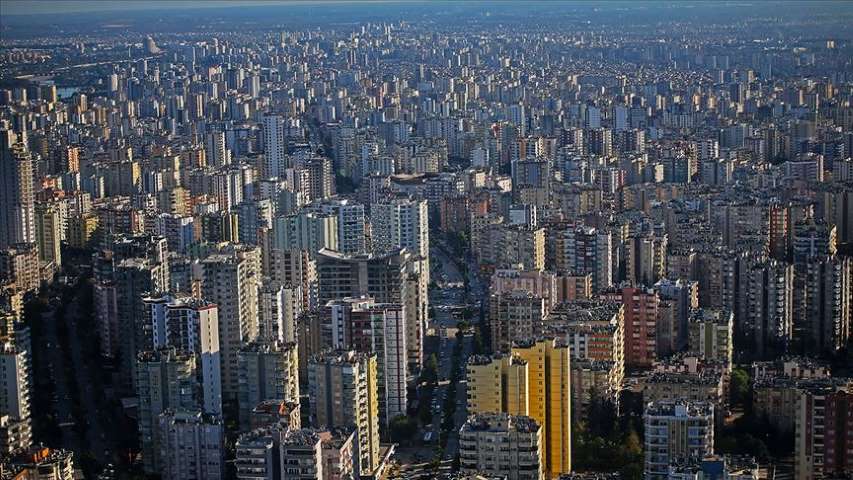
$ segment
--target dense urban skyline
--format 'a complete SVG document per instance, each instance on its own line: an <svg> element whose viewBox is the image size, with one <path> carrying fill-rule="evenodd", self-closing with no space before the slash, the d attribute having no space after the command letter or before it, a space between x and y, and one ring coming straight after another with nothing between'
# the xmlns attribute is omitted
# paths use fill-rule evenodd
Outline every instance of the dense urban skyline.
<svg viewBox="0 0 853 480"><path fill-rule="evenodd" d="M443 479L454 480L818 480L853 476L853 45L853 2L598 2L302 1L126 2L6 0L0 11L0 479L325 480Z"/></svg>

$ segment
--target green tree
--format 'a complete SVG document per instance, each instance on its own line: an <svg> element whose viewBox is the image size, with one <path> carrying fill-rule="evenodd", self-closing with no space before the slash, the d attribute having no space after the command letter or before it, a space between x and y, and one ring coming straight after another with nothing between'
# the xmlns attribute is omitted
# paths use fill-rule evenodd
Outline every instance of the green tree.
<svg viewBox="0 0 853 480"><path fill-rule="evenodd" d="M732 405L743 406L745 409L751 406L751 380L748 372L741 368L735 368L732 372L730 385Z"/></svg>
<svg viewBox="0 0 853 480"><path fill-rule="evenodd" d="M622 465L620 471L622 474L623 478L634 479L639 479L642 477L644 457L643 459L643 448L642 441L639 435L632 425L630 425L624 441L624 449L622 453L623 459Z"/></svg>
<svg viewBox="0 0 853 480"><path fill-rule="evenodd" d="M627 480L640 480L643 478L644 468L642 462L637 463L631 463L624 466L620 469L620 474L622 479Z"/></svg>
<svg viewBox="0 0 853 480"><path fill-rule="evenodd" d="M475 355L479 355L485 353L482 336L479 332L479 329L476 329L473 336L473 341L472 350Z"/></svg>
<svg viewBox="0 0 853 480"><path fill-rule="evenodd" d="M438 380L438 361L436 356L433 352L430 356L425 364L423 369L421 372L420 383L436 383Z"/></svg>
<svg viewBox="0 0 853 480"><path fill-rule="evenodd" d="M412 418L405 415L398 415L391 420L389 427L390 437L393 442L402 443L409 443L417 432L417 422Z"/></svg>
<svg viewBox="0 0 853 480"><path fill-rule="evenodd" d="M643 447L642 442L639 435L631 425L626 435L624 444L626 453L630 455L642 455L643 451Z"/></svg>
<svg viewBox="0 0 853 480"><path fill-rule="evenodd" d="M589 434L610 438L616 433L618 418L615 407L612 402L601 396L596 388L593 388L590 393L591 397L587 419Z"/></svg>
<svg viewBox="0 0 853 480"><path fill-rule="evenodd" d="M433 384L429 384L421 388L421 392L419 400L419 404L418 415L419 419L423 425L429 425L432 421L431 405L434 389Z"/></svg>

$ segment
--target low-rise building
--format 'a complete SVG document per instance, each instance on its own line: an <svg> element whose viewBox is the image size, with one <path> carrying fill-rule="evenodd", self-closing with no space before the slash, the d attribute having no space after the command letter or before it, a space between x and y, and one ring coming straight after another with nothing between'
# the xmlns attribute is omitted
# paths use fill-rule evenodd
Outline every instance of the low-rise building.
<svg viewBox="0 0 853 480"><path fill-rule="evenodd" d="M323 480L322 441L317 431L312 429L302 429L298 430L290 430L282 435L280 451L282 477L291 480Z"/></svg>
<svg viewBox="0 0 853 480"><path fill-rule="evenodd" d="M853 474L853 406L853 382L848 379L835 378L830 381L815 385L801 386L796 404L794 472L796 480L813 480L825 478L846 478Z"/></svg>
<svg viewBox="0 0 853 480"><path fill-rule="evenodd" d="M3 479L8 474L10 478L17 480L21 479L26 480L32 479L37 480L72 480L76 478L72 452L67 450L33 446L8 462L0 462L0 473Z"/></svg>
<svg viewBox="0 0 853 480"><path fill-rule="evenodd" d="M668 480L695 480L714 479L737 480L758 480L767 478L766 471L762 470L754 457L745 456L713 455L700 460L690 459L675 462L669 466Z"/></svg>
<svg viewBox="0 0 853 480"><path fill-rule="evenodd" d="M545 316L545 302L544 298L525 291L512 291L506 293L492 294L489 299L489 319L492 341L492 349L496 352L509 352L513 341L520 338L533 338Z"/></svg>
<svg viewBox="0 0 853 480"><path fill-rule="evenodd" d="M732 312L723 310L705 308L707 309L694 309L690 311L688 318L688 343L690 352L704 359L721 361L730 366L733 358L733 332L734 316Z"/></svg>
<svg viewBox="0 0 853 480"><path fill-rule="evenodd" d="M647 480L668 480L670 465L676 462L700 460L713 453L714 437L714 409L712 404L706 402L674 401L665 400L647 403L644 414L645 434L645 458L644 475Z"/></svg>
<svg viewBox="0 0 853 480"><path fill-rule="evenodd" d="M571 366L572 419L575 424L588 416L591 403L595 400L611 403L617 412L619 407L619 395L622 380L621 373L616 363L612 361L599 361L584 359L572 361Z"/></svg>
<svg viewBox="0 0 853 480"><path fill-rule="evenodd" d="M355 476L355 465L354 461L356 441L356 433L354 429L336 429L336 430L321 432L320 435L322 443L323 480L349 480Z"/></svg>
<svg viewBox="0 0 853 480"><path fill-rule="evenodd" d="M167 410L158 416L160 457L161 461L160 469L161 477L176 480L194 480L198 479L217 480L224 478L225 457L225 440L223 423L219 418L196 411L184 410Z"/></svg>
<svg viewBox="0 0 853 480"><path fill-rule="evenodd" d="M282 424L267 426L241 434L236 443L234 464L238 480L277 480L281 479L316 480L349 480L357 478L354 474L354 450L356 443L356 433L354 429L339 429L328 431L309 429L290 428Z"/></svg>
<svg viewBox="0 0 853 480"><path fill-rule="evenodd" d="M709 402L719 410L726 405L724 378L720 375L712 371L699 373L677 372L659 372L653 373L645 379L643 394L644 402L670 401L683 400L698 402Z"/></svg>
<svg viewBox="0 0 853 480"><path fill-rule="evenodd" d="M794 431L796 404L799 395L798 388L798 380L785 377L758 378L753 384L752 407L754 415L758 418L767 422L781 433L790 433Z"/></svg>
<svg viewBox="0 0 853 480"><path fill-rule="evenodd" d="M237 480L274 480L280 477L280 469L279 448L281 432L277 427L255 429L240 436L235 445L235 458L234 463Z"/></svg>
<svg viewBox="0 0 853 480"><path fill-rule="evenodd" d="M465 474L479 473L489 478L494 477L504 478L508 480L544 480L542 427L529 417L511 415L504 413L472 414L460 430L459 436L461 471Z"/></svg>
<svg viewBox="0 0 853 480"><path fill-rule="evenodd" d="M821 378L830 377L830 371L829 365L814 359L806 357L784 357L779 359L768 361L753 362L752 367L752 378L755 379L779 377L784 377L796 379Z"/></svg>
<svg viewBox="0 0 853 480"><path fill-rule="evenodd" d="M301 408L299 402L294 402L279 400L268 400L260 403L253 408L250 417L250 427L252 430L263 427L267 427L274 424L278 425L282 425L286 428L301 428Z"/></svg>

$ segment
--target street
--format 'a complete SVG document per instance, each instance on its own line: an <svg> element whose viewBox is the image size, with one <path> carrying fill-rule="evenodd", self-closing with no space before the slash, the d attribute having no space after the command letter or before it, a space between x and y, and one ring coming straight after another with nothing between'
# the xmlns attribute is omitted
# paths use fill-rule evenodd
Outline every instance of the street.
<svg viewBox="0 0 853 480"><path fill-rule="evenodd" d="M465 275L448 252L448 248L439 237L430 249L430 262L433 268L432 277L434 281L429 291L430 305L434 312L427 329L434 335L440 336L437 351L426 354L435 353L438 360L438 383L430 406L432 414L431 432L432 443L437 445L441 436L441 429L453 365L453 352L457 342L456 331L460 318L459 314L466 308L474 309L474 317L478 316L477 302L482 300L482 285L476 275ZM473 335L468 333L461 336L462 345L458 365L458 380L455 386L455 408L452 427L447 438L447 443L440 458L432 461L410 462L400 466L398 477L407 479L434 478L440 473L450 473L453 461L458 452L458 432L467 418L467 388L465 378L465 367L473 349ZM414 450L413 458L423 460L426 452L422 448ZM467 270L475 273L476 264L468 258ZM421 431L418 436L422 439L427 432Z"/></svg>
<svg viewBox="0 0 853 480"><path fill-rule="evenodd" d="M50 404L62 434L60 443L62 447L72 450L82 462L85 457L102 465L115 462L115 453L111 447L119 444L118 440L120 424L116 422L103 383L104 374L98 359L90 358L96 336L90 325L84 325L80 308L83 289L75 288L73 294L63 302L55 301L41 315L43 337L33 343L33 348L38 349L37 355L44 360L34 375L47 375L51 384L45 391L52 390ZM39 394L40 390L37 382L35 394Z"/></svg>
<svg viewBox="0 0 853 480"><path fill-rule="evenodd" d="M431 250L432 264L437 266L438 273L444 283L455 285L462 284L462 288L454 287L436 288L430 291L430 304L436 308L431 327L438 334L445 332L445 337L440 341L439 362L439 384L436 395L438 406L444 405L453 366L452 353L457 340L455 333L459 318L455 317L453 307L472 307L479 298L475 297L481 288L476 275L468 275L469 282L465 282L465 277L439 241ZM466 404L467 392L464 372L467 361L472 352L473 336L469 333L461 337L462 347L459 365L459 380L456 385L456 408L454 416L454 427L450 433L444 453L443 460L452 460L458 452L458 431L467 418ZM435 438L439 438L443 413L443 408L433 410L433 429Z"/></svg>
<svg viewBox="0 0 853 480"><path fill-rule="evenodd" d="M62 372L56 371L64 366L63 352L60 347L55 318L55 308L51 308L41 315L41 319L44 329L44 341L33 342L33 348L38 350L39 357L47 360L47 375L53 391L53 396L50 400L58 423L62 433L61 439L63 447L79 452L81 447L73 428L74 424L71 408L69 378ZM43 371L33 372L35 377L44 373ZM37 389L34 394L39 394Z"/></svg>

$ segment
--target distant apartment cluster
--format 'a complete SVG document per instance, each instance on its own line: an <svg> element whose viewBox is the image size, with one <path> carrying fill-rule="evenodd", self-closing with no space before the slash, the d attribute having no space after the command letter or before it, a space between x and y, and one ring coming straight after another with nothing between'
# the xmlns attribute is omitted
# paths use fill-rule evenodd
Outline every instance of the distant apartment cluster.
<svg viewBox="0 0 853 480"><path fill-rule="evenodd" d="M525 16L503 26L479 17L443 25L419 19L366 21L318 28L150 34L43 48L92 61L71 68L55 58L0 47L0 63L19 69L47 63L53 72L0 85L0 478L79 479L84 433L77 450L45 447L72 441L44 437L51 402L34 402L47 371L42 327L74 288L89 289L98 360L137 442L120 454L128 469L165 480L374 480L416 477L399 462L435 447L421 435L391 440L397 424L408 421L419 434L440 428L416 418L428 388L420 376L450 327L460 326L458 355L466 416L443 433L436 466L419 477L527 480L622 478L619 472L588 472L578 433L604 410L641 432L642 477L649 480L758 480L786 468L748 452L721 451L719 440L742 415L764 422L775 434L793 436L791 479L814 480L853 476L853 374L849 354L853 337L853 43L797 22L793 34L779 20L745 19L736 24L704 23L698 36L677 26L587 30L541 28ZM448 263L460 271L463 301L446 300ZM73 78L82 83L66 96L56 84ZM443 377L435 392L449 390Z"/></svg>

